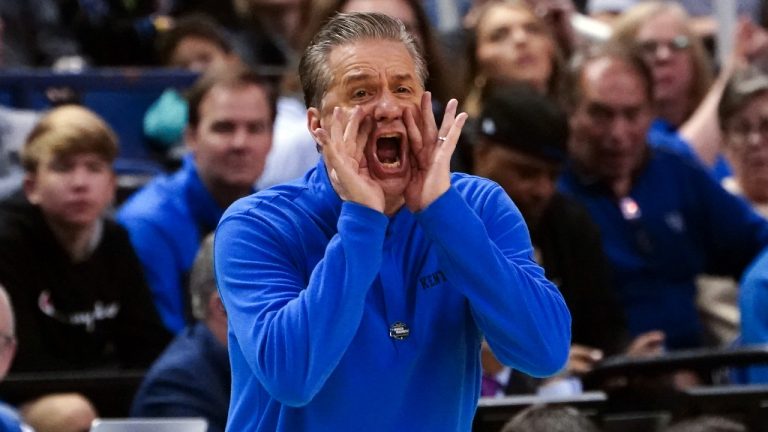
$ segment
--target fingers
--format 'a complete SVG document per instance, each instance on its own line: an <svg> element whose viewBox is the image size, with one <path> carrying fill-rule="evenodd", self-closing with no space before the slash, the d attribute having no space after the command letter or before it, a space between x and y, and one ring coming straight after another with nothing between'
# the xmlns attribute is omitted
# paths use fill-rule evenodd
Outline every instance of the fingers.
<svg viewBox="0 0 768 432"><path fill-rule="evenodd" d="M362 160L364 148L372 127L371 120L360 107L355 107L345 126L342 140L345 154L353 158L358 161Z"/></svg>
<svg viewBox="0 0 768 432"><path fill-rule="evenodd" d="M456 117L445 136L446 140L441 143L437 143L441 146L441 153L446 154L450 158L456 147L464 125L468 117L466 113L462 112Z"/></svg>
<svg viewBox="0 0 768 432"><path fill-rule="evenodd" d="M432 105L431 92L425 91L422 96L420 106L420 119L416 120L421 124L419 125L423 132L426 143L432 143L437 138L438 134L436 123L432 109Z"/></svg>
<svg viewBox="0 0 768 432"><path fill-rule="evenodd" d="M417 155L421 154L424 144L421 131L416 120L414 109L410 108L407 108L404 113L405 124L411 151L412 153Z"/></svg>
<svg viewBox="0 0 768 432"><path fill-rule="evenodd" d="M576 344L572 344L569 355L578 357L586 359L595 362L599 361L603 359L603 352L599 349L582 345Z"/></svg>
<svg viewBox="0 0 768 432"><path fill-rule="evenodd" d="M628 356L637 357L647 357L661 354L664 349L665 334L661 331L651 331L639 335L632 341L626 353Z"/></svg>
<svg viewBox="0 0 768 432"><path fill-rule="evenodd" d="M341 115L341 108L335 107L332 113L332 121L328 128L319 128L314 131L315 136L322 146L325 160L331 170L342 164L341 157L343 153L340 142L342 134Z"/></svg>
<svg viewBox="0 0 768 432"><path fill-rule="evenodd" d="M363 157L364 148L372 127L372 122L359 107L355 107L348 116L342 108L335 107L332 113L331 123L328 129L319 128L314 131L317 140L323 147L324 157L330 173L332 173L332 181L344 183L353 179L356 175Z"/></svg>
<svg viewBox="0 0 768 432"><path fill-rule="evenodd" d="M327 149L327 154L330 158L348 156L359 162L362 158L364 148L369 135L373 126L370 118L364 112L361 108L355 107L348 117L342 108L335 107L332 114L332 120L329 130L318 128L315 132L316 137L322 146Z"/></svg>
<svg viewBox="0 0 768 432"><path fill-rule="evenodd" d="M592 370L595 364L603 358L603 353L601 350L581 345L573 344L569 352L568 369L571 373L578 374L584 374Z"/></svg>
<svg viewBox="0 0 768 432"><path fill-rule="evenodd" d="M364 155L364 151L366 144L373 129L374 122L371 117L366 115L363 119L360 127L359 127L356 139L357 147L354 155L356 160L362 161Z"/></svg>
<svg viewBox="0 0 768 432"><path fill-rule="evenodd" d="M457 99L452 99L447 103L443 119L438 135L444 137L449 133L450 129L453 124L455 120L458 103Z"/></svg>

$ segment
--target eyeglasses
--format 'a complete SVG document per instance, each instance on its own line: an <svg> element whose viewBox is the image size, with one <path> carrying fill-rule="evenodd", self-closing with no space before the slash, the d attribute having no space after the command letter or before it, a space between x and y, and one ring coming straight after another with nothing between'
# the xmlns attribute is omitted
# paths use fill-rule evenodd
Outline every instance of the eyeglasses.
<svg viewBox="0 0 768 432"><path fill-rule="evenodd" d="M654 56L658 53L659 48L663 47L671 53L675 53L680 52L686 49L690 46L690 38L684 35L680 35L668 41L647 40L638 42L637 47L644 56Z"/></svg>
<svg viewBox="0 0 768 432"><path fill-rule="evenodd" d="M757 136L760 143L768 143L768 118L760 118L756 124L753 124L747 121L735 122L726 128L726 142L740 148L745 146L753 137Z"/></svg>

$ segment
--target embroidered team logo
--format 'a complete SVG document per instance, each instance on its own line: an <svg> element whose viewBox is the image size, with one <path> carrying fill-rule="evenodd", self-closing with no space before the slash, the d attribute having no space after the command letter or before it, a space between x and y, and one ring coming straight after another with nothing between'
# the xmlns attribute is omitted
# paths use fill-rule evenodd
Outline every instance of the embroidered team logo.
<svg viewBox="0 0 768 432"><path fill-rule="evenodd" d="M436 286L443 283L447 282L447 279L445 275L442 271L438 270L438 271L419 278L419 283L422 289L428 289Z"/></svg>

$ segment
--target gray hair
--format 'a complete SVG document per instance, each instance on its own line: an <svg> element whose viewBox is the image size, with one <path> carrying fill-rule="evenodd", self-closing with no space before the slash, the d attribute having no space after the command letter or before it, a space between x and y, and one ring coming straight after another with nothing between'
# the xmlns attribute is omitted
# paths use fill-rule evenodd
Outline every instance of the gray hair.
<svg viewBox="0 0 768 432"><path fill-rule="evenodd" d="M200 320L204 320L208 315L208 304L212 295L216 292L217 288L213 266L213 234L209 234L202 242L194 261L190 276L189 291L193 318Z"/></svg>
<svg viewBox="0 0 768 432"><path fill-rule="evenodd" d="M757 68L751 66L743 70L737 71L729 80L726 86L718 106L718 115L721 129L725 130L728 122L732 120L736 115L756 97L768 91L768 75Z"/></svg>
<svg viewBox="0 0 768 432"><path fill-rule="evenodd" d="M416 67L416 73L423 86L426 81L428 74L425 61L417 43L401 21L380 13L340 13L331 18L318 32L313 38L303 54L299 64L299 74L307 107L320 107L321 101L332 81L333 76L328 67L328 58L335 47L351 44L358 41L374 39L394 41L403 43L413 59Z"/></svg>
<svg viewBox="0 0 768 432"><path fill-rule="evenodd" d="M530 406L516 415L503 427L502 432L599 432L600 430L582 413L575 408L567 405L551 405L544 404Z"/></svg>
<svg viewBox="0 0 768 432"><path fill-rule="evenodd" d="M563 96L562 101L569 111L575 109L583 97L582 78L585 69L594 61L607 58L620 62L631 68L641 80L644 88L647 101L652 104L654 92L654 81L651 69L643 60L638 53L614 42L610 41L595 45L574 54L569 63L564 86L566 90Z"/></svg>

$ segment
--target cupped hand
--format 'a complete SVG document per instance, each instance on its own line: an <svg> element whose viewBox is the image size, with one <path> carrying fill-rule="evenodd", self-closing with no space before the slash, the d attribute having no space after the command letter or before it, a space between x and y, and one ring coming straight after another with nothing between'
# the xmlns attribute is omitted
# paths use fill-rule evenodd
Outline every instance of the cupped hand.
<svg viewBox="0 0 768 432"><path fill-rule="evenodd" d="M419 110L410 108L405 111L404 116L410 147L411 180L405 191L405 204L413 212L422 211L450 188L450 160L455 149L462 129L467 118L467 113L456 114L458 104L457 100L452 99L448 102L441 126L438 130L433 112L430 92L425 92L422 97Z"/></svg>
<svg viewBox="0 0 768 432"><path fill-rule="evenodd" d="M331 184L342 200L354 202L368 207L383 213L385 206L385 199L383 190L370 176L364 156L364 149L373 125L371 117L366 115L360 107L355 107L348 116L340 107L334 107L330 128L318 128L313 131L316 139L321 145Z"/></svg>

